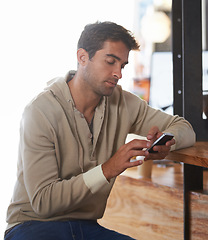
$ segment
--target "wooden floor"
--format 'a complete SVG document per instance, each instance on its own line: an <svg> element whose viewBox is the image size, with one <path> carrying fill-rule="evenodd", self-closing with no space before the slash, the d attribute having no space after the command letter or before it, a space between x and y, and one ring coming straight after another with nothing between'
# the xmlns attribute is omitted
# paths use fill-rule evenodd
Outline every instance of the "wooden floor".
<svg viewBox="0 0 208 240"><path fill-rule="evenodd" d="M98 221L104 226L131 236L136 239L141 240L170 240L183 240L183 169L181 164L168 161L163 162L165 163L153 164L152 179L138 179L137 168L130 169L117 178L116 182L108 201L104 218ZM204 187L205 191L203 193L199 192L190 193L191 203L191 224L192 239L195 240L208 239L208 195L204 194L208 189L208 172L204 170Z"/></svg>

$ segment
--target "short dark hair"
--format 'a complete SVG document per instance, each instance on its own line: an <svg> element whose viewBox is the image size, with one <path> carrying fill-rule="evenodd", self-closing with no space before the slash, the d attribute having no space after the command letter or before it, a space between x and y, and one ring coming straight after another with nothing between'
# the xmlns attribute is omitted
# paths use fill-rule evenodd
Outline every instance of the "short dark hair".
<svg viewBox="0 0 208 240"><path fill-rule="evenodd" d="M132 33L132 32L117 24L112 22L97 22L95 23L86 25L79 39L78 44L78 49L81 48L85 49L88 52L90 60L93 57L98 50L102 49L104 42L108 40L113 41L121 41L127 46L129 50L138 50L139 46L135 38Z"/></svg>

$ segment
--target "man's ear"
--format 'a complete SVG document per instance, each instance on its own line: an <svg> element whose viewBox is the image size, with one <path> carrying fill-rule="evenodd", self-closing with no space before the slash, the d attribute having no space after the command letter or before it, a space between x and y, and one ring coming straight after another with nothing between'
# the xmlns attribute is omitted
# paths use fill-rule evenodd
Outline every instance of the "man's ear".
<svg viewBox="0 0 208 240"><path fill-rule="evenodd" d="M82 48L81 48L77 50L77 59L79 64L83 66L85 66L87 63L89 59L89 56L86 50Z"/></svg>

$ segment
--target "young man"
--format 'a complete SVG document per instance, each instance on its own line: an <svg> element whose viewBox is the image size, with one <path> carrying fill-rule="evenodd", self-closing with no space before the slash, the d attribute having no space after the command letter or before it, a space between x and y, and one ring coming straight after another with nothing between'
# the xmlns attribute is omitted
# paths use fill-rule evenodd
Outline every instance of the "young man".
<svg viewBox="0 0 208 240"><path fill-rule="evenodd" d="M132 239L132 238L104 228L95 221L103 216L107 200L116 177L126 169L135 166L141 165L143 161L130 161L133 156L144 156L145 160L154 159L163 159L170 150L191 146L195 141L195 134L190 124L180 116L171 116L158 110L153 109L144 101L132 94L123 90L117 84L122 75L122 70L128 62L129 51L140 49L131 33L118 24L108 22L87 25L82 33L78 43L77 57L78 61L78 68L76 72L72 71L64 78L57 78L50 82L49 86L26 106L21 122L19 154L17 179L12 200L8 210L7 218L8 226L5 239L57 240L72 239L87 240ZM157 153L149 153L144 149L150 147L153 141L160 136L164 132L171 132L175 137L163 146L156 146ZM140 140L136 139L126 144L125 140L128 133L133 133L146 136L148 140Z"/></svg>

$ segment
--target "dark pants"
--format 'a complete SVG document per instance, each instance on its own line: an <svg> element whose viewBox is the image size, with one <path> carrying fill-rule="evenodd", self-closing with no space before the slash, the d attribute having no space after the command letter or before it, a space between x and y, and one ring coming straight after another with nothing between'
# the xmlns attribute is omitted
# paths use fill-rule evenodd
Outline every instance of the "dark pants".
<svg viewBox="0 0 208 240"><path fill-rule="evenodd" d="M132 240L133 238L116 232L105 228L99 225L97 221L81 220L76 220L74 221L51 221L47 222L35 221L30 221L20 224L16 226L11 230L7 233L4 240Z"/></svg>

